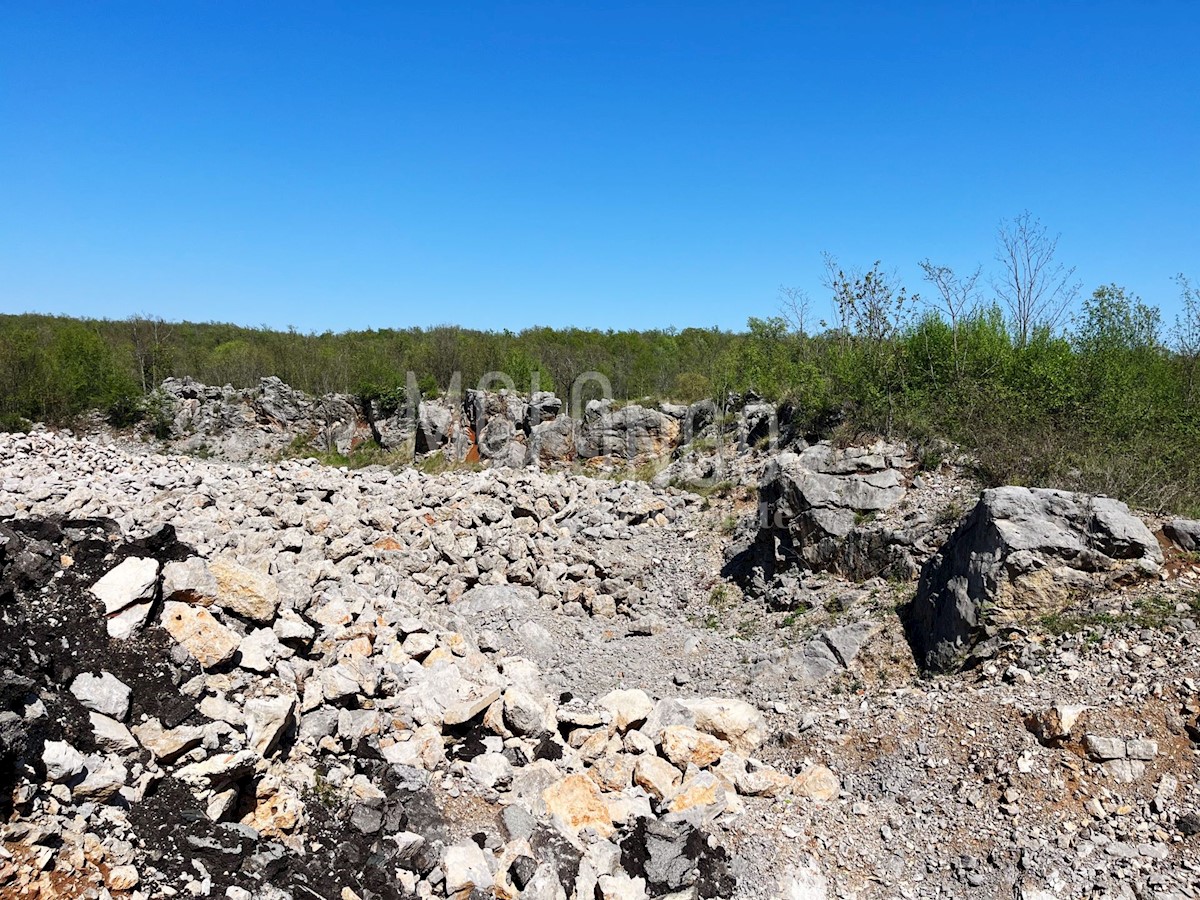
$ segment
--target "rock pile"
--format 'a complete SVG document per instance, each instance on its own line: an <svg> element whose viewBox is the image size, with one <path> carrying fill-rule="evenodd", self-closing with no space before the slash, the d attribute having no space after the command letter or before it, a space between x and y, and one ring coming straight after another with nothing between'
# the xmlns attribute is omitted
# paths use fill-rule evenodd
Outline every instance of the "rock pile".
<svg viewBox="0 0 1200 900"><path fill-rule="evenodd" d="M762 714L737 698L653 699L642 690L616 690L593 702L550 696L533 661L497 651L497 635L475 629L480 615L531 602L537 592L521 586L479 585L442 610L414 590L295 606L271 578L226 558L191 557L169 529L140 544L123 544L109 521L22 521L15 526L53 539L30 541L5 528L5 577L24 578L32 569L14 560L35 554L51 562L33 569L42 588L57 582L58 602L77 604L56 629L63 641L88 640L87 623L116 645L130 644L147 668L155 652L171 686L149 681L140 669L71 671L91 659L120 660L122 651L94 646L41 663L42 681L22 699L17 727L46 729L44 740L9 741L23 812L39 825L33 846L52 848L49 838L96 850L71 863L84 876L92 862L109 861L108 881L201 893L234 885L266 897L283 869L297 886L314 876L300 862L314 846L307 824L332 816L364 851L382 886L357 896L488 896L636 898L688 891L696 897L728 896L733 884L723 848L708 833L715 819L740 812L742 796L837 798L837 778L819 766L790 776L754 758L768 735ZM241 856L249 870L236 882L202 865L190 873L140 855L129 845L130 832L145 841L137 807L147 798L171 798L203 813L208 836L190 842L197 848ZM16 592L6 625L14 635L28 632L31 617L45 614L46 596L32 585ZM475 804L471 837L450 826L447 809L469 797ZM34 692L71 709L53 718ZM10 671L6 686L29 687Z"/></svg>
<svg viewBox="0 0 1200 900"><path fill-rule="evenodd" d="M27 897L395 898L777 898L891 900L897 896L1186 897L1195 892L1200 801L1200 561L1164 542L1163 559L1139 518L1106 499L1011 488L989 493L924 570L921 598L955 597L930 608L925 641L938 635L939 617L975 607L978 626L952 654L970 652L977 666L929 679L918 670L899 615L913 582L839 575L850 555L821 524L844 522L849 505L903 488L893 506L854 515L851 529L919 530L915 543L883 542L920 562L953 527L971 483L950 468L915 472L903 454L824 446L809 447L765 480L784 516L775 538L793 550L756 595L721 578L724 546L759 532L743 487L699 497L670 488L495 466L482 471L339 470L303 460L244 465L157 455L111 440L38 432L0 436L0 896ZM769 460L754 451L737 458L741 479ZM1057 590L1087 592L1061 609Z"/></svg>

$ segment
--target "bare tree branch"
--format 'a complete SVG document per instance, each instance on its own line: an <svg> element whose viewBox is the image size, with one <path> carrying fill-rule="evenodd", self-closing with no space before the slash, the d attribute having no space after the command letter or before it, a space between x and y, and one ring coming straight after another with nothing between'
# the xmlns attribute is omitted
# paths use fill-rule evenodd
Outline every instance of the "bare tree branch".
<svg viewBox="0 0 1200 900"><path fill-rule="evenodd" d="M1041 222L1025 211L1010 221L1002 221L999 226L996 259L1003 269L992 283L998 297L1008 310L1014 336L1019 346L1025 347L1035 329L1043 327L1053 329L1059 324L1078 295L1081 284L1074 280L1075 268L1066 268L1055 260L1059 236L1050 236Z"/></svg>

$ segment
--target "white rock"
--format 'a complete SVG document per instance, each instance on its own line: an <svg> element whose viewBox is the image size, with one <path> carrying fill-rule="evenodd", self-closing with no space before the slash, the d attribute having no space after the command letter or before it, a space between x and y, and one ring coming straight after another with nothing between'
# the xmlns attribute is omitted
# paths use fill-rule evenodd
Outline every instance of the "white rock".
<svg viewBox="0 0 1200 900"><path fill-rule="evenodd" d="M610 712L615 726L622 733L646 721L655 706L654 701L643 691L639 689L615 690L606 695L599 701L599 705Z"/></svg>
<svg viewBox="0 0 1200 900"><path fill-rule="evenodd" d="M85 764L83 755L68 743L60 741L45 741L42 758L48 780L55 783L61 783L69 781L80 774L83 770Z"/></svg>
<svg viewBox="0 0 1200 900"><path fill-rule="evenodd" d="M102 671L99 675L84 673L76 677L70 686L70 691L86 709L122 721L127 717L130 705L131 689L110 673Z"/></svg>
<svg viewBox="0 0 1200 900"><path fill-rule="evenodd" d="M93 712L89 714L97 745L105 752L122 754L137 751L138 745L130 731L122 723L102 714Z"/></svg>
<svg viewBox="0 0 1200 900"><path fill-rule="evenodd" d="M106 615L111 615L138 601L152 600L156 588L159 565L157 561L151 558L130 557L123 561L103 576L90 588L90 592L104 604Z"/></svg>
<svg viewBox="0 0 1200 900"><path fill-rule="evenodd" d="M474 843L469 841L446 848L442 863L445 876L447 897L453 900L465 900L475 891L485 895L492 888L493 880L487 858L482 850Z"/></svg>
<svg viewBox="0 0 1200 900"><path fill-rule="evenodd" d="M296 702L294 697L282 696L280 697L258 698L247 701L245 711L247 726L247 741L257 754L265 758L275 749L286 728L292 723Z"/></svg>

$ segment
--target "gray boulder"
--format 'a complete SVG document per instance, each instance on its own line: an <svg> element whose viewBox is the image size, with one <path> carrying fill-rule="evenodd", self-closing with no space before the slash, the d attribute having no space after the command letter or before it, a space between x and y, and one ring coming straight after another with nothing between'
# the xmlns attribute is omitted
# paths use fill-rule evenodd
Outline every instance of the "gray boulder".
<svg viewBox="0 0 1200 900"><path fill-rule="evenodd" d="M585 416L578 445L579 457L610 456L627 459L643 455L661 455L674 447L680 432L680 423L675 419L659 411L632 404L615 411L595 409L590 402L587 409L591 416Z"/></svg>
<svg viewBox="0 0 1200 900"><path fill-rule="evenodd" d="M1104 583L1115 574L1154 574L1164 558L1151 531L1120 501L1064 491L1007 486L984 491L979 502L946 543L923 567L909 622L910 639L918 662L928 669L947 670L956 667L988 627L1021 624L1062 609L1078 591Z"/></svg>
<svg viewBox="0 0 1200 900"><path fill-rule="evenodd" d="M1194 520L1176 519L1166 524L1163 529L1166 536L1181 549L1187 552L1200 552L1200 520Z"/></svg>
<svg viewBox="0 0 1200 900"><path fill-rule="evenodd" d="M907 494L904 468L909 462L901 449L879 443L869 448L837 449L823 442L798 453L783 452L766 466L759 485L760 528L756 541L758 562L768 573L794 566L805 569L831 571L854 578L868 578L902 564L904 541L874 520L876 516L897 506Z"/></svg>

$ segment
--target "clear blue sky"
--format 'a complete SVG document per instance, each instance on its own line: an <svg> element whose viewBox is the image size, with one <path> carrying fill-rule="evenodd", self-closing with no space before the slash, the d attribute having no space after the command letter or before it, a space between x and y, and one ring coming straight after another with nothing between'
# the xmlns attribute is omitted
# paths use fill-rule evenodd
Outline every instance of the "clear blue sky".
<svg viewBox="0 0 1200 900"><path fill-rule="evenodd" d="M453 323L486 328L573 324L605 328L744 324L747 315L772 315L780 283L807 288L823 305L820 251L866 266L878 258L919 289L915 263L926 256L961 268L992 261L997 220L1028 209L1061 236L1060 257L1078 268L1087 289L1115 280L1174 313L1176 271L1200 278L1200 4L1192 0L1125 2L532 3L15 2L0 14L0 310L120 317L135 313L318 330Z"/></svg>

